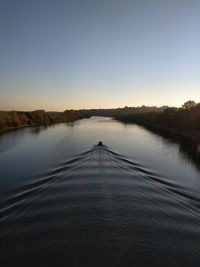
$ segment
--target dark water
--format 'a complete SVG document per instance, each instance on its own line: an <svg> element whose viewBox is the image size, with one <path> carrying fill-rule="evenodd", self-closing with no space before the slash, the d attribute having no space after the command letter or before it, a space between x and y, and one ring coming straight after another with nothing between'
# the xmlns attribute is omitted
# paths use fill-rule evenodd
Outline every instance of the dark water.
<svg viewBox="0 0 200 267"><path fill-rule="evenodd" d="M135 125L127 125L105 118L94 118L70 124L62 124L47 128L35 128L25 129L0 136L0 191L1 195L0 212L0 266L133 266L183 266L196 267L200 266L200 192L199 145L189 140L180 140L162 136ZM108 147L98 147L94 146L100 138Z"/></svg>

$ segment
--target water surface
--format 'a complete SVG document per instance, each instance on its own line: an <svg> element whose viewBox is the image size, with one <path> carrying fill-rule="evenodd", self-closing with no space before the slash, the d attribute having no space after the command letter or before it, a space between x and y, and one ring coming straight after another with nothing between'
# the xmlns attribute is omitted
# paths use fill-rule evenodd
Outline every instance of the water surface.
<svg viewBox="0 0 200 267"><path fill-rule="evenodd" d="M126 125L109 118L94 117L67 124L61 124L49 127L29 128L5 134L0 136L0 191L1 195L0 212L0 258L4 266L15 266L17 261L19 266L159 266L200 266L200 215L199 211L200 201L200 179L198 145L188 140L188 151L186 140L183 145L182 141L169 139L136 125ZM95 147L98 140L103 141L108 147Z"/></svg>

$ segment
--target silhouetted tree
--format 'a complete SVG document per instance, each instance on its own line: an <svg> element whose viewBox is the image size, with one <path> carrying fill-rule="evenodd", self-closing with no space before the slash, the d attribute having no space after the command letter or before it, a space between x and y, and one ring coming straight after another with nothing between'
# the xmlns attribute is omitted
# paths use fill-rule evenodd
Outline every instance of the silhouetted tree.
<svg viewBox="0 0 200 267"><path fill-rule="evenodd" d="M186 109L190 109L195 107L196 103L194 101L190 100L186 102L182 105L182 108Z"/></svg>

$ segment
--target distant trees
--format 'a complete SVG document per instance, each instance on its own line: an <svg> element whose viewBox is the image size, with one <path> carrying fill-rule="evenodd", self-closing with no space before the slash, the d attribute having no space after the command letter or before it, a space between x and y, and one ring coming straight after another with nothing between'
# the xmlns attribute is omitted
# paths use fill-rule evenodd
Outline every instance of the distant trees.
<svg viewBox="0 0 200 267"><path fill-rule="evenodd" d="M79 111L74 111L70 110L63 112L46 112L43 110L35 110L37 111L29 112L18 112L14 111L8 112L0 112L0 131L2 131L7 129L20 127L27 126L32 126L47 125L55 123L66 122L70 122L78 119L83 118L83 114Z"/></svg>
<svg viewBox="0 0 200 267"><path fill-rule="evenodd" d="M118 119L125 122L131 122L146 125L152 126L159 127L171 130L175 130L179 132L186 132L190 131L191 132L198 131L200 137L200 103L195 103L194 101L190 100L183 104L181 108L177 108L173 107L164 109L162 112L158 112L152 111L154 112L139 113L124 115L120 115L114 116Z"/></svg>
<svg viewBox="0 0 200 267"><path fill-rule="evenodd" d="M19 112L11 111L13 112L0 112L0 129L2 129L12 127L17 127L24 124L27 124L28 119L23 113Z"/></svg>
<svg viewBox="0 0 200 267"><path fill-rule="evenodd" d="M183 104L181 108L172 107L164 106L163 107L149 106L131 107L125 106L124 108L108 109L92 109L88 110L84 109L80 110L66 110L63 112L46 112L43 110L38 110L31 112L18 112L14 111L10 112L0 112L0 130L18 127L22 126L39 125L47 125L55 123L68 122L92 116L107 116L114 117L120 120L127 122L131 122L148 125L152 125L172 129L194 129L200 131L200 103L195 103L192 99Z"/></svg>
<svg viewBox="0 0 200 267"><path fill-rule="evenodd" d="M196 105L196 103L194 101L190 100L186 102L182 105L182 108L186 109L190 109L195 107Z"/></svg>
<svg viewBox="0 0 200 267"><path fill-rule="evenodd" d="M157 107L155 106L146 106L142 105L144 106L132 107L125 106L124 108L108 109L95 109L83 110L79 110L82 112L87 116L106 116L113 117L121 115L130 115L140 113L159 112L163 112L168 106Z"/></svg>

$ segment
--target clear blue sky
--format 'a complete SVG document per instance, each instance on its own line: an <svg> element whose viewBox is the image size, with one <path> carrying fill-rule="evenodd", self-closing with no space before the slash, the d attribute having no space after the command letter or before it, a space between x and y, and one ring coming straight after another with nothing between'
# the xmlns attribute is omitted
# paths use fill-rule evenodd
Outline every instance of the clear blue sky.
<svg viewBox="0 0 200 267"><path fill-rule="evenodd" d="M0 110L32 110L36 109L61 110L73 108L116 107L146 105L162 105L166 104L179 106L190 99L200 103L200 0L62 0L0 0Z"/></svg>

